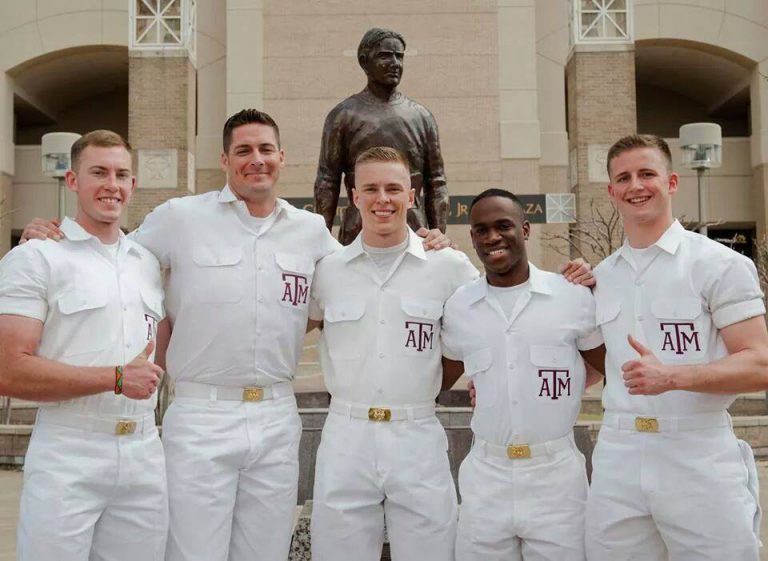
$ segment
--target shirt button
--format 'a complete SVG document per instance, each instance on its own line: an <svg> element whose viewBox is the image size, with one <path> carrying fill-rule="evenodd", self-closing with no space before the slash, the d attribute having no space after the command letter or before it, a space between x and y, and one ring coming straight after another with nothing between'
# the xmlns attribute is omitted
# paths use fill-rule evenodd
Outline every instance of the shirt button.
<svg viewBox="0 0 768 561"><path fill-rule="evenodd" d="M263 301L263 297L260 297L256 300L260 303L264 302Z"/></svg>
<svg viewBox="0 0 768 561"><path fill-rule="evenodd" d="M518 405L518 401L516 400L514 400L510 403L513 405Z"/></svg>
<svg viewBox="0 0 768 561"><path fill-rule="evenodd" d="M641 321L640 322L644 320L644 319L642 315L638 315L637 317L637 321Z"/></svg>
<svg viewBox="0 0 768 561"><path fill-rule="evenodd" d="M383 319L379 321L379 324L384 325L385 323L385 322Z"/></svg>
<svg viewBox="0 0 768 561"><path fill-rule="evenodd" d="M383 389L379 388L377 391L378 394L383 394Z"/></svg>
<svg viewBox="0 0 768 561"><path fill-rule="evenodd" d="M379 353L379 358L384 358L385 354L384 356L384 353Z"/></svg>
<svg viewBox="0 0 768 561"><path fill-rule="evenodd" d="M513 363L509 363L508 365L509 369L514 369L514 365Z"/></svg>

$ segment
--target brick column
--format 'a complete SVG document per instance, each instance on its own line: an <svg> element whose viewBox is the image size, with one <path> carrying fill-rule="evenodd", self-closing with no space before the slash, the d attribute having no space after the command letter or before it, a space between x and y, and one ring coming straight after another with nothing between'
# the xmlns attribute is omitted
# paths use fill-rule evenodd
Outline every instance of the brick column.
<svg viewBox="0 0 768 561"><path fill-rule="evenodd" d="M194 192L195 119L196 70L187 56L135 56L132 52L129 61L129 140L134 150L134 164L138 182L137 189L128 212L127 226L129 230L139 225L147 213L165 200Z"/></svg>
<svg viewBox="0 0 768 561"><path fill-rule="evenodd" d="M607 174L605 167L607 148L622 136L636 132L635 62L633 45L591 46L587 49L577 45L571 52L566 68L571 182L577 201L578 226L594 232L592 205L596 205L604 214L610 214L611 208L607 193ZM595 264L601 259L584 244L580 244L582 252Z"/></svg>

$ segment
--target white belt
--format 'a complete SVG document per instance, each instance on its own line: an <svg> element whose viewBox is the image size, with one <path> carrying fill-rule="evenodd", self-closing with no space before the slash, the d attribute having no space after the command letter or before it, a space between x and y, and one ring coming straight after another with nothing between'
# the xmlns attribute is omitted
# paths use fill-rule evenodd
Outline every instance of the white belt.
<svg viewBox="0 0 768 561"><path fill-rule="evenodd" d="M403 420L411 420L431 417L435 415L435 403L429 403L410 406L388 406L384 407L352 403L340 399L332 398L328 411L354 418L366 419L371 421L384 422Z"/></svg>
<svg viewBox="0 0 768 561"><path fill-rule="evenodd" d="M560 438L540 443L532 444L519 444L501 445L495 444L476 438L472 448L481 454L513 460L534 458L537 457L552 456L559 451L572 448L572 435L567 435Z"/></svg>
<svg viewBox="0 0 768 561"><path fill-rule="evenodd" d="M662 432L670 433L694 430L732 426L731 418L727 411L718 411L720 412L705 413L683 416L657 416L622 414L605 412L602 424L618 430L627 430L639 432L655 433Z"/></svg>
<svg viewBox="0 0 768 561"><path fill-rule="evenodd" d="M243 387L221 386L191 382L177 382L175 386L175 397L196 398L212 401L246 401L250 402L268 400L293 395L293 385L289 382L281 382L268 386L251 386Z"/></svg>
<svg viewBox="0 0 768 561"><path fill-rule="evenodd" d="M116 417L110 418L90 416L86 414L77 413L60 409L41 408L37 413L37 424L50 424L89 431L122 436L136 433L143 434L156 430L154 413L138 417Z"/></svg>

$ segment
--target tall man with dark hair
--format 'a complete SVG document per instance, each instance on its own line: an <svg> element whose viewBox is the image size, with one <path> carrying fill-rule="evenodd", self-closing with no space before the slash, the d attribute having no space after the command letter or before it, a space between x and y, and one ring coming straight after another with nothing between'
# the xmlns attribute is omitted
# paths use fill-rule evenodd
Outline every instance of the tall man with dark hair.
<svg viewBox="0 0 768 561"><path fill-rule="evenodd" d="M504 561L513 559L531 561L584 561L584 512L587 494L587 482L583 456L576 447L572 434L585 386L600 380L604 353L601 337L595 326L595 302L588 288L569 284L562 276L540 270L527 260L526 244L530 228L520 201L511 192L491 188L477 195L470 206L470 232L475 250L485 269L485 276L459 289L445 304L441 335L445 386L450 386L464 370L474 383L477 403L472 417L473 447L459 469L459 486L462 502L457 533L456 561Z"/></svg>
<svg viewBox="0 0 768 561"><path fill-rule="evenodd" d="M339 239L345 246L355 239L361 228L360 213L352 203L355 183L355 164L357 156L368 148L381 146L392 147L406 155L411 183L414 193L414 205L408 211L408 223L413 230L423 227L445 231L449 201L436 121L427 108L397 91L402 75L406 44L404 38L396 31L374 28L367 31L360 42L357 53L358 62L367 76L367 85L362 91L343 100L327 115L324 126L316 181L314 186L316 211L324 216L328 229L332 227L335 218L343 174L349 205L342 216Z"/></svg>
<svg viewBox="0 0 768 561"><path fill-rule="evenodd" d="M77 195L76 219L65 218L60 230L67 236L61 243L36 240L14 249L0 263L0 394L41 402L26 458L18 529L17 556L18 561L163 560L167 533L168 513L164 457L154 419L155 391L163 370L150 361L158 323L163 317L160 269L154 255L122 235L118 224L135 188L129 144L116 133L99 129L83 136L73 144L71 168L66 175L66 186Z"/></svg>
<svg viewBox="0 0 768 561"><path fill-rule="evenodd" d="M150 213L133 237L157 256L162 266L170 269L167 290L171 335L167 353L167 371L175 381L175 400L165 415L163 438L167 458L171 517L167 561L253 560L284 561L287 555L296 502L298 474L298 446L302 428L291 384L300 354L307 320L310 287L316 262L338 247L319 216L300 210L277 198L276 187L284 161L277 125L268 114L249 108L231 116L224 125L221 164L227 175L227 184L221 191L170 200Z"/></svg>
<svg viewBox="0 0 768 561"><path fill-rule="evenodd" d="M754 265L749 259L701 235L687 231L673 218L671 200L678 187L678 176L672 170L670 150L663 138L646 135L622 137L608 152L609 195L624 220L625 244L597 267L596 314L607 349L606 372L608 379L603 395L605 414L593 460L594 471L587 511L587 553L590 561L700 561L704 560L757 561L759 512L754 461L749 445L736 439L727 409L738 393L768 389L768 345L763 302Z"/></svg>

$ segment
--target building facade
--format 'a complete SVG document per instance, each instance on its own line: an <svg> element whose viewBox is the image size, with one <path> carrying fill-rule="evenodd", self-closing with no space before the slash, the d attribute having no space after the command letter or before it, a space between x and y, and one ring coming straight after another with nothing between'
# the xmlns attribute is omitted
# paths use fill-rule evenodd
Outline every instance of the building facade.
<svg viewBox="0 0 768 561"><path fill-rule="evenodd" d="M365 77L356 60L357 43L369 27L389 27L402 33L408 44L400 90L431 109L439 126L449 192L459 200L496 185L527 195L554 194L562 207L547 224L534 225L531 254L545 268L563 260L554 250L569 251L560 237L596 230L595 216L611 212L606 205L605 151L616 138L634 132L659 134L668 139L679 162L678 128L687 122L718 122L723 129L723 166L708 173L704 182L710 218L719 222L709 235L726 239L765 235L768 206L768 6L765 0L402 0L190 0L3 0L0 4L0 173L1 207L0 253L6 252L25 223L34 216L56 216L56 182L41 175L40 138L47 131L81 132L106 127L127 135L134 149L139 188L124 226L134 228L151 208L170 197L221 188L226 179L220 168L221 128L227 116L244 107L263 108L279 122L287 161L280 183L281 197L311 198L324 117L340 100L365 87ZM674 213L698 221L696 173L679 168L682 178ZM471 254L467 226L453 224L448 233ZM455 203L453 223L466 209ZM596 253L577 240L587 254Z"/></svg>

